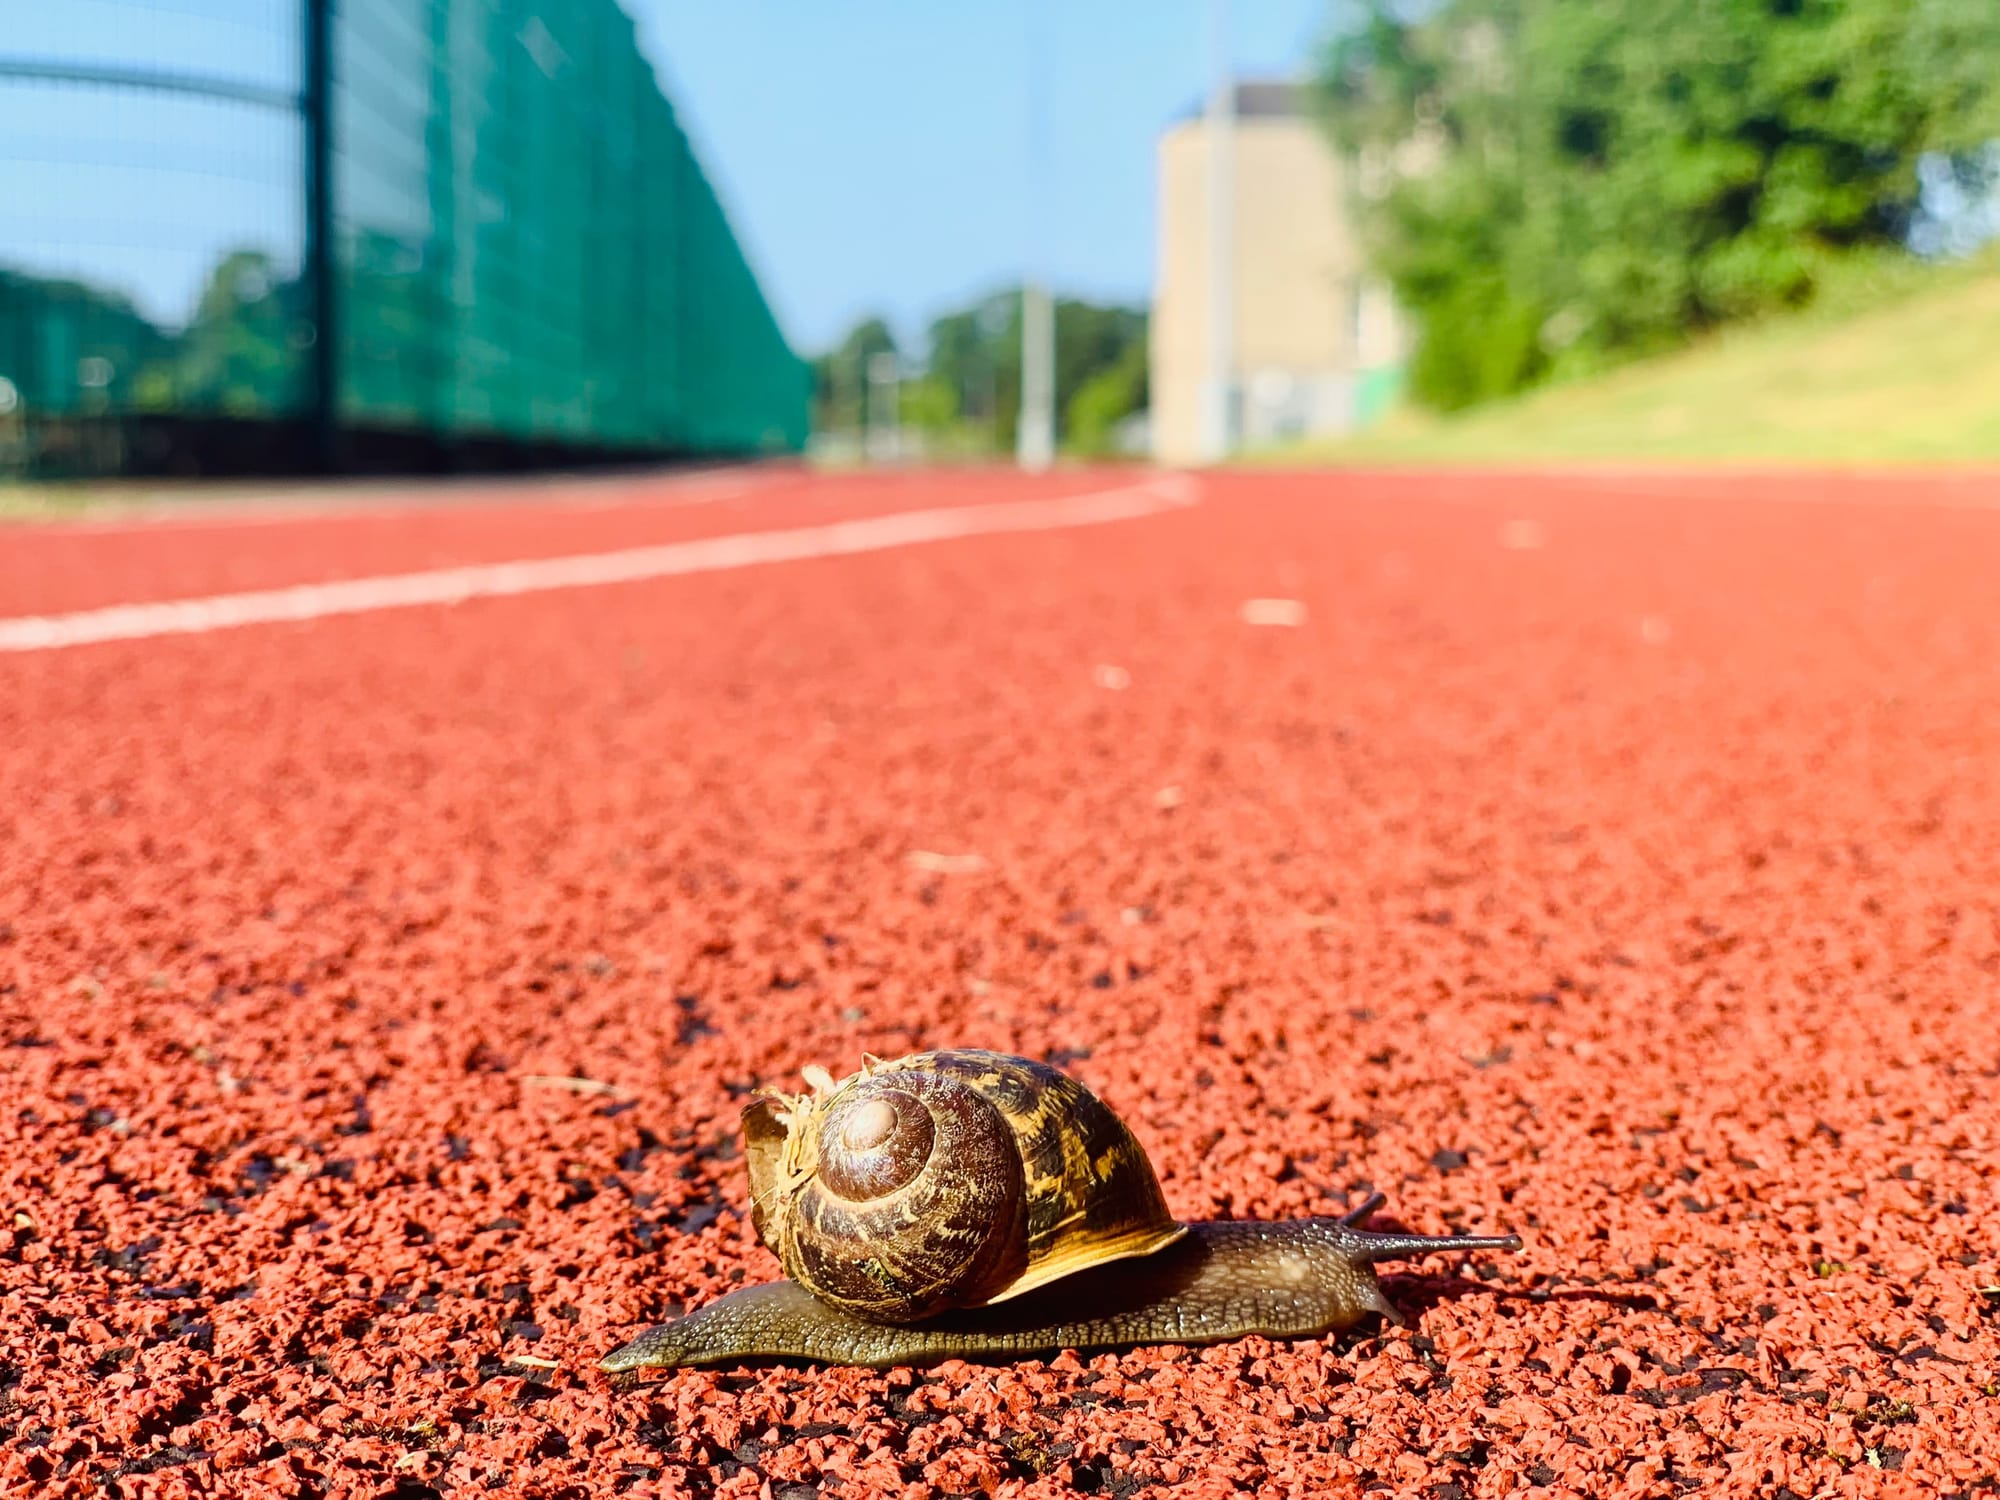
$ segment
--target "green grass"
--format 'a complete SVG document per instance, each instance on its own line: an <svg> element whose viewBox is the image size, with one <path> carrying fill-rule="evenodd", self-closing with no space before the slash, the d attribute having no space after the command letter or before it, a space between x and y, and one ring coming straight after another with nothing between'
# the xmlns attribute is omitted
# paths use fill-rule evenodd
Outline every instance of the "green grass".
<svg viewBox="0 0 2000 1500"><path fill-rule="evenodd" d="M1645 461L1866 464L2000 461L2000 249L1941 268L1908 262L1853 271L1830 286L1810 310L1733 329L1692 348L1449 417L1403 410L1352 440L1294 446L1252 456L1268 463L1413 464Z"/></svg>
<svg viewBox="0 0 2000 1500"><path fill-rule="evenodd" d="M53 519L85 514L103 501L105 492L89 487L70 485L46 485L0 479L0 521Z"/></svg>

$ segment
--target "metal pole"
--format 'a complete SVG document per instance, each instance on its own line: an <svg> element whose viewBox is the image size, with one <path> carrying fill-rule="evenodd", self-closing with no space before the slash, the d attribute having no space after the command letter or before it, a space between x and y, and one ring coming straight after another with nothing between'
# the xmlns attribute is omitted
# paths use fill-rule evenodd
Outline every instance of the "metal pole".
<svg viewBox="0 0 2000 1500"><path fill-rule="evenodd" d="M1228 0L1210 0L1211 91L1206 121L1210 330L1201 449L1204 462L1222 462L1234 451L1236 437L1234 318L1235 262L1233 197L1234 83L1229 51Z"/></svg>
<svg viewBox="0 0 2000 1500"><path fill-rule="evenodd" d="M1031 283L1024 291L1023 324L1023 396L1018 438L1019 459L1023 467L1032 470L1046 469L1053 461L1054 434L1053 405L1053 365L1054 339L1052 303L1045 288Z"/></svg>
<svg viewBox="0 0 2000 1500"><path fill-rule="evenodd" d="M332 74L332 13L335 0L303 0L303 74L302 111L305 157L305 210L303 274L310 293L314 331L308 399L312 464L321 472L331 472L339 466L338 425L337 297L333 261Z"/></svg>
<svg viewBox="0 0 2000 1500"><path fill-rule="evenodd" d="M900 360L894 352L880 352L870 358L867 371L869 386L868 456L872 462L879 463L900 459L901 454L900 405Z"/></svg>
<svg viewBox="0 0 2000 1500"><path fill-rule="evenodd" d="M1029 19L1029 95L1030 129L1029 218L1031 244L1028 255L1029 273L1024 279L1022 307L1022 394L1017 436L1018 462L1031 472L1047 468L1053 460L1055 438L1054 309L1046 287L1037 275L1044 248L1043 186L1048 176L1045 89L1046 59L1045 0L1034 0Z"/></svg>

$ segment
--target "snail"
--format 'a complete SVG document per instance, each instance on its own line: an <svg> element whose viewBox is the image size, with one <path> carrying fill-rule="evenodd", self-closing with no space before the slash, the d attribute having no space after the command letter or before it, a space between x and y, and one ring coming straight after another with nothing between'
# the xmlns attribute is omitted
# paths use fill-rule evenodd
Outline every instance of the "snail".
<svg viewBox="0 0 2000 1500"><path fill-rule="evenodd" d="M1163 1344L1205 1345L1249 1336L1312 1337L1349 1328L1370 1312L1403 1323L1372 1272L1374 1263L1435 1253L1521 1249L1519 1236L1447 1237L1371 1232L1361 1227L1385 1201L1378 1193L1341 1218L1180 1223L1169 1211L1150 1161L1126 1125L1090 1090L1050 1065L994 1052L950 1049L876 1061L837 1084L823 1068L806 1069L807 1095L764 1094L742 1114L754 1226L790 1279L738 1289L672 1323L651 1329L599 1361L607 1373L772 1358L875 1367Z"/></svg>

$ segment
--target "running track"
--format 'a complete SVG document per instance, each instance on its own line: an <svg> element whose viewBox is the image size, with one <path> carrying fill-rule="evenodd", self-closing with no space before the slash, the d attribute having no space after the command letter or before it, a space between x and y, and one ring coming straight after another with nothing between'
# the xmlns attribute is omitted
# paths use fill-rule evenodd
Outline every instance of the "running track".
<svg viewBox="0 0 2000 1500"><path fill-rule="evenodd" d="M1992 478L940 473L832 478L767 472L514 492L489 504L366 504L0 528L0 1488L25 1495L856 1494L1978 1495L2000 1486L2000 491ZM734 1117L749 1087L948 1043L1057 1055L1128 1116L1184 1217L1331 1213L1378 1186L1412 1229L1522 1232L1525 1253L1398 1268L1408 1330L897 1374L776 1368L606 1381L592 1363L643 1324L775 1268L748 1228Z"/></svg>

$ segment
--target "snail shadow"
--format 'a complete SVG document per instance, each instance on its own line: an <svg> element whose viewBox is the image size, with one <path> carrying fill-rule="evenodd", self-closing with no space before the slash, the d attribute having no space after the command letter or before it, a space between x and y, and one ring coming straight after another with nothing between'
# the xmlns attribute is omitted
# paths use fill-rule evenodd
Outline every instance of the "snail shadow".
<svg viewBox="0 0 2000 1500"><path fill-rule="evenodd" d="M1545 1289L1513 1288L1466 1276L1430 1276L1414 1273L1385 1275L1382 1279L1385 1292L1412 1327L1419 1327L1425 1315L1446 1304L1475 1296L1510 1305L1540 1305L1553 1302L1592 1302L1636 1312L1663 1312L1665 1305L1658 1295L1648 1292L1624 1292L1587 1288ZM1355 1329L1356 1338L1369 1337L1371 1330Z"/></svg>
<svg viewBox="0 0 2000 1500"><path fill-rule="evenodd" d="M1639 1312L1663 1311L1665 1303L1652 1292L1626 1292L1579 1288L1518 1288L1464 1275L1426 1275L1420 1272L1383 1272L1380 1278L1384 1294L1397 1310L1402 1324L1413 1329L1420 1328L1425 1315L1442 1305L1475 1296L1513 1306L1554 1302L1593 1302ZM1382 1202L1378 1194L1345 1222L1367 1225L1370 1232L1411 1233L1394 1215L1370 1211ZM1397 1320L1385 1317L1344 1332L1341 1347L1348 1347L1388 1332ZM1439 1245L1438 1253L1452 1253L1447 1245Z"/></svg>

